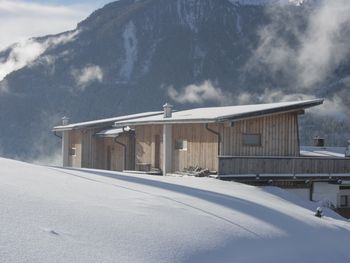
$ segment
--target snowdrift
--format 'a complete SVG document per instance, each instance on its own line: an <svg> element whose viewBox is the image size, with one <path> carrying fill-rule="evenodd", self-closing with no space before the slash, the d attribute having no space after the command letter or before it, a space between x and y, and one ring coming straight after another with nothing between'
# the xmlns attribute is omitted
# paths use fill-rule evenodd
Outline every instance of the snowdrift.
<svg viewBox="0 0 350 263"><path fill-rule="evenodd" d="M76 170L37 166L0 158L0 221L1 225L0 246L0 262L294 262L350 262L350 223L328 209L322 219L314 217L315 203L305 202L298 197L276 188L258 188L231 182L227 182L206 178L174 177L156 177L140 175L129 175L115 172L92 170Z"/></svg>

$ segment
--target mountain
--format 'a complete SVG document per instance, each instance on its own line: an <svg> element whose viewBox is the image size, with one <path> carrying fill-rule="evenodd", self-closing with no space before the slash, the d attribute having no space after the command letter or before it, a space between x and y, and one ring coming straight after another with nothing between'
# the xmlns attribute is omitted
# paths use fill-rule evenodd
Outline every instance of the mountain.
<svg viewBox="0 0 350 263"><path fill-rule="evenodd" d="M16 161L0 158L0 199L5 200L0 207L2 231L0 237L1 248L0 255L2 262L162 262L252 262L331 262L344 263L349 262L350 254L348 247L350 240L350 226L348 221L327 208L323 209L324 216L320 218L314 216L317 203L304 200L296 195L275 187L255 187L233 182L227 182L210 178L145 176L141 174L126 174L108 171L64 169L32 165Z"/></svg>
<svg viewBox="0 0 350 263"><path fill-rule="evenodd" d="M327 97L326 107L305 118L302 130L304 144L308 143L313 135L329 136L331 143L344 144L349 135L349 120L346 113L350 104L347 95L350 64L348 52L342 50L344 38L339 39L339 46L331 47L326 38L319 41L318 36L326 37L338 29L346 38L348 20L338 21L342 28L336 28L333 23L324 25L324 35L316 17L325 7L295 1L282 5L259 5L263 1L195 0L122 0L109 4L93 13L70 32L36 38L12 46L0 53L0 116L0 149L2 155L26 159L35 159L42 155L49 155L59 149L60 140L52 135L50 128L59 123L62 116L69 116L74 122L151 110L159 110L166 100L174 104L177 109L192 107L262 102L310 97ZM308 55L315 50L323 51L315 57L325 57L320 60ZM338 51L337 56L333 58L332 47ZM324 42L326 47L319 47Z"/></svg>

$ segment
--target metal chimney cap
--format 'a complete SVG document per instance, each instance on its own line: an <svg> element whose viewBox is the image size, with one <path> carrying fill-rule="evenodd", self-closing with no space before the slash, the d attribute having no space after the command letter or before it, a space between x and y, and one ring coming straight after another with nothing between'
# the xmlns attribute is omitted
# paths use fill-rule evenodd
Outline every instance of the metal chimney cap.
<svg viewBox="0 0 350 263"><path fill-rule="evenodd" d="M171 118L172 116L172 110L173 106L168 103L165 103L163 106L164 114L163 118Z"/></svg>
<svg viewBox="0 0 350 263"><path fill-rule="evenodd" d="M173 108L173 105L172 105L167 102L163 105L163 108Z"/></svg>
<svg viewBox="0 0 350 263"><path fill-rule="evenodd" d="M62 118L62 124L64 125L68 125L69 123L70 118L65 116L63 117Z"/></svg>

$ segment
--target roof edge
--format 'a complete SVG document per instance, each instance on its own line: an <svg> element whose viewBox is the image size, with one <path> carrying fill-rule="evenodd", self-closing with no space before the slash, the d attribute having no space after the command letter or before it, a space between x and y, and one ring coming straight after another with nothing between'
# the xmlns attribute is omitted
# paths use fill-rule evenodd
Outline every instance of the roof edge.
<svg viewBox="0 0 350 263"><path fill-rule="evenodd" d="M91 121L83 122L73 123L66 125L61 125L53 127L52 131L55 132L74 130L78 129L87 128L101 128L109 126L113 126L113 124L117 121L123 121L135 119L142 117L147 117L159 115L163 114L163 111L155 111L151 112L139 113L136 114L120 116L119 117L104 119L99 119ZM139 115L142 114L142 116Z"/></svg>
<svg viewBox="0 0 350 263"><path fill-rule="evenodd" d="M224 117L219 119L219 122L221 122L229 120L239 120L249 118L262 116L267 115L277 114L291 112L316 106L323 104L324 100L323 98L321 99L316 99L297 104L291 105L286 106L273 109L268 109L255 112L238 114L233 115Z"/></svg>
<svg viewBox="0 0 350 263"><path fill-rule="evenodd" d="M175 120L167 119L158 120L142 121L134 122L136 121L116 121L114 125L115 127L144 125L161 124L179 124L202 123L218 123L228 121L240 120L269 115L277 114L281 114L289 112L292 112L304 109L323 104L324 99L312 99L314 100L309 100L297 102L295 104L284 106L282 106L270 109L262 110L257 111L238 114L229 115L214 119L193 119L189 120L185 119L179 119Z"/></svg>

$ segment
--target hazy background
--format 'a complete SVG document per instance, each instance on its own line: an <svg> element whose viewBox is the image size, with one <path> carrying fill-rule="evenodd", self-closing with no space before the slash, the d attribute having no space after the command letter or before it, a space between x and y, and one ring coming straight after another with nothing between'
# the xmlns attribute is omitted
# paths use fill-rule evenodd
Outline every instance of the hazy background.
<svg viewBox="0 0 350 263"><path fill-rule="evenodd" d="M27 38L59 33L65 31L74 29L77 23L85 18L93 11L112 1L104 0L31 0L0 0L0 50L14 43L26 40Z"/></svg>

